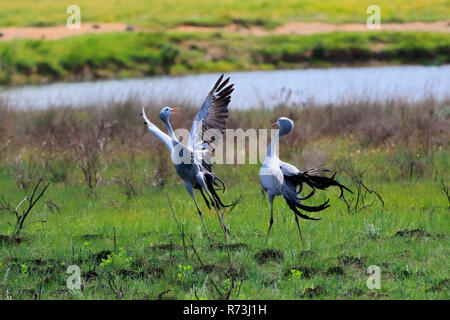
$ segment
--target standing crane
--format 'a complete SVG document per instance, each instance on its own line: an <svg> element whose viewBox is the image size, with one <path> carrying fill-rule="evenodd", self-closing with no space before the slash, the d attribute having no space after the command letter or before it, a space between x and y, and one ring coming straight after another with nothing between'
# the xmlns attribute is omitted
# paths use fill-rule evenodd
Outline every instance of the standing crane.
<svg viewBox="0 0 450 320"><path fill-rule="evenodd" d="M277 122L271 127L279 129L274 136L267 150L266 157L259 173L262 187L267 194L271 209L271 215L267 238L269 237L273 222L273 201L276 196L281 195L284 197L289 207L295 215L295 219L301 240L304 246L303 239L299 223L298 217L309 220L320 220L320 218L312 218L300 212L299 209L310 212L316 212L321 211L329 207L329 199L323 203L317 206L308 206L301 203L303 201L313 196L317 189L324 190L331 186L336 186L340 188L342 197L344 190L350 190L335 180L334 181L335 173L331 178L321 175L328 170L312 168L305 171L301 171L291 164L281 161L276 154L279 138L290 133L293 129L294 125L293 121L285 117L280 117ZM308 195L302 198L299 195L303 188L303 183L309 186L313 189Z"/></svg>
<svg viewBox="0 0 450 320"><path fill-rule="evenodd" d="M216 191L219 190L225 191L225 184L212 170L210 159L211 154L220 141L221 137L225 131L228 114L228 108L231 98L231 94L234 89L233 84L227 85L230 78L223 80L223 75L221 75L207 96L195 118L191 129L187 147L179 142L175 135L169 120L170 115L180 108L164 107L160 113L160 118L165 124L168 131L168 135L163 132L151 122L146 116L144 108L142 108L142 115L150 132L162 141L168 149L171 155L171 159L174 164L175 170L183 181L186 189L192 198L202 221L207 237L211 239L210 233L209 235L202 213L194 196L194 189L199 190L206 204L210 210L212 205L217 211L227 206L222 201Z"/></svg>

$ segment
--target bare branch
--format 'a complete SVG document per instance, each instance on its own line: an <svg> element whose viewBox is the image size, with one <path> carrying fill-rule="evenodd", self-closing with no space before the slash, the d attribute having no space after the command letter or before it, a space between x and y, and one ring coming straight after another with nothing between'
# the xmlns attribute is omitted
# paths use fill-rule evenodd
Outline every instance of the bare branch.
<svg viewBox="0 0 450 320"><path fill-rule="evenodd" d="M181 227L177 219L171 202L169 196L167 192L166 195L166 196L168 200L173 217L175 221L180 232L181 237L182 239L184 254L186 259L188 259L187 248L185 242L184 225Z"/></svg>
<svg viewBox="0 0 450 320"><path fill-rule="evenodd" d="M197 258L203 269L205 269L205 266L198 253L195 247L192 237L190 237L191 242L193 251ZM210 277L209 279L211 283L222 299L224 299L224 297L222 293L218 288L214 282Z"/></svg>
<svg viewBox="0 0 450 320"><path fill-rule="evenodd" d="M166 294L172 290L169 289L167 290L166 290L158 294L158 300L162 300L162 296L165 294Z"/></svg>
<svg viewBox="0 0 450 320"><path fill-rule="evenodd" d="M445 183L443 179L441 179L441 188L442 190L445 194L449 203L449 209L450 207L450 201L449 188Z"/></svg>

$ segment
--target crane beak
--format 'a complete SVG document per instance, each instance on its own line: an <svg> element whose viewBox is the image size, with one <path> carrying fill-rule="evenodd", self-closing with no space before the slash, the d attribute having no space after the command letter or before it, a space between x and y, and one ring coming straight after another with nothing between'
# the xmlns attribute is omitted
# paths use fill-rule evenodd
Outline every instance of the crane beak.
<svg viewBox="0 0 450 320"><path fill-rule="evenodd" d="M279 129L279 127L278 122L274 122L276 123L273 123L271 127L275 129Z"/></svg>
<svg viewBox="0 0 450 320"><path fill-rule="evenodd" d="M181 115L181 114L173 110L179 110L182 108L176 107L172 107L170 112L177 115Z"/></svg>

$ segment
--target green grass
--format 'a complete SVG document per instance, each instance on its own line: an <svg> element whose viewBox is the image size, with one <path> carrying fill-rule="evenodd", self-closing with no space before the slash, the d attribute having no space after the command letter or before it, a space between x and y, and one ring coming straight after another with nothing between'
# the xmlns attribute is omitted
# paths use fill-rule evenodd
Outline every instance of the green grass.
<svg viewBox="0 0 450 320"><path fill-rule="evenodd" d="M118 78L164 74L173 74L264 69L296 68L301 67L375 63L404 63L437 64L449 62L450 48L450 37L444 33L410 32L401 33L393 32L337 33L309 35L251 36L223 33L116 33L96 35L85 35L56 40L17 40L0 42L0 54L2 66L0 70L0 84L17 84L64 80L102 79L114 77Z"/></svg>
<svg viewBox="0 0 450 320"><path fill-rule="evenodd" d="M369 0L345 0L337 2L332 0L315 1L311 0L286 0L281 3L275 1L245 0L210 1L188 0L147 1L143 0L128 1L124 0L106 1L79 0L75 3L81 8L82 21L91 22L123 22L142 26L167 27L186 23L200 25L225 25L237 20L244 24L261 24L269 27L291 21L319 21L336 23L349 22L365 22L368 15L365 11L369 5L375 4L381 7L382 22L429 21L444 20L448 19L450 6L448 0L417 0L413 1L395 0L381 0L376 2ZM28 0L18 0L12 1L0 0L0 16L1 26L27 26L60 25L64 24L68 16L65 9L74 3L68 0L58 1L47 0L33 1L32 6Z"/></svg>
<svg viewBox="0 0 450 320"><path fill-rule="evenodd" d="M349 139L335 140L308 146L328 151L330 163L345 163L357 169L366 169L366 183L381 194L386 204L384 208L370 195L373 205L355 214L348 214L343 202L337 199L338 191L322 192L312 203L318 203L330 196L332 206L319 214L321 221L300 221L307 248L312 254L305 253L298 235L293 215L280 197L275 200L275 221L269 241L264 243L270 215L268 200L260 193L258 165L232 166L216 166L217 173L227 181L228 188L223 197L228 203L242 195L243 199L231 212L226 210L225 219L231 230L231 243L241 243L243 247L232 252L232 261L242 285L237 299L448 299L449 229L448 201L440 188L440 177L448 177L449 151L441 148L418 158L428 169L423 177L402 177L391 157L398 151L375 148L357 148ZM212 278L222 291L226 289L227 252L211 248L193 204L182 184L173 174L165 188L159 189L148 184L130 201L115 184L102 184L91 197L82 183L81 173L76 170L68 183L51 183L47 193L29 219L48 219L46 224L31 224L21 233L22 243L0 243L0 298L34 299L36 293L43 299L115 299L108 285L108 271L112 274L118 287L123 287L124 299L156 299L161 292L171 289L163 298L195 299L194 285L200 298L218 298L207 277ZM0 172L0 193L13 204L18 203L28 192L18 190L13 178L6 173L12 168L4 160ZM66 267L73 264L79 265L85 277L90 270L97 272L92 279L85 282L81 295L73 295L66 287ZM166 193L170 196L176 214L186 233L189 247L191 236L201 258L210 268L209 277L188 247L188 259L184 257L180 235L168 205ZM216 215L208 211L202 202L207 226L218 244L224 241ZM381 290L368 290L366 268L371 265L381 266ZM102 266L95 255L104 250L114 251L114 228L117 236L117 247L127 251ZM260 264L254 257L264 248L280 250L285 259ZM155 162L139 155L137 159L137 172L152 171ZM0 234L8 234L8 222L14 222L11 213L1 211L0 216ZM121 166L110 162L104 175L106 180L120 173ZM426 233L422 236L404 237L396 236L397 231L419 229ZM44 203L51 198L60 208L60 213L51 213ZM341 170L338 179L355 190L355 186ZM157 245L177 245L174 250L152 250ZM294 153L282 157L298 165L298 154ZM302 272L290 276L290 270L295 268ZM381 176L378 170L385 170Z"/></svg>

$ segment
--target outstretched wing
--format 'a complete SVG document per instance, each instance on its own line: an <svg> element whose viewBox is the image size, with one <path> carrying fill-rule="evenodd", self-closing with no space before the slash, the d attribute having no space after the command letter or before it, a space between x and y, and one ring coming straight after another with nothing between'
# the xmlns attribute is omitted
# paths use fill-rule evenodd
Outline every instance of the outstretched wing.
<svg viewBox="0 0 450 320"><path fill-rule="evenodd" d="M231 93L234 91L233 84L227 85L230 78L223 80L223 74L222 74L206 98L200 110L195 117L190 133L188 145L194 152L196 159L199 163L204 163L205 155L212 152L220 142L221 138L225 131L228 115L228 108L231 98Z"/></svg>

